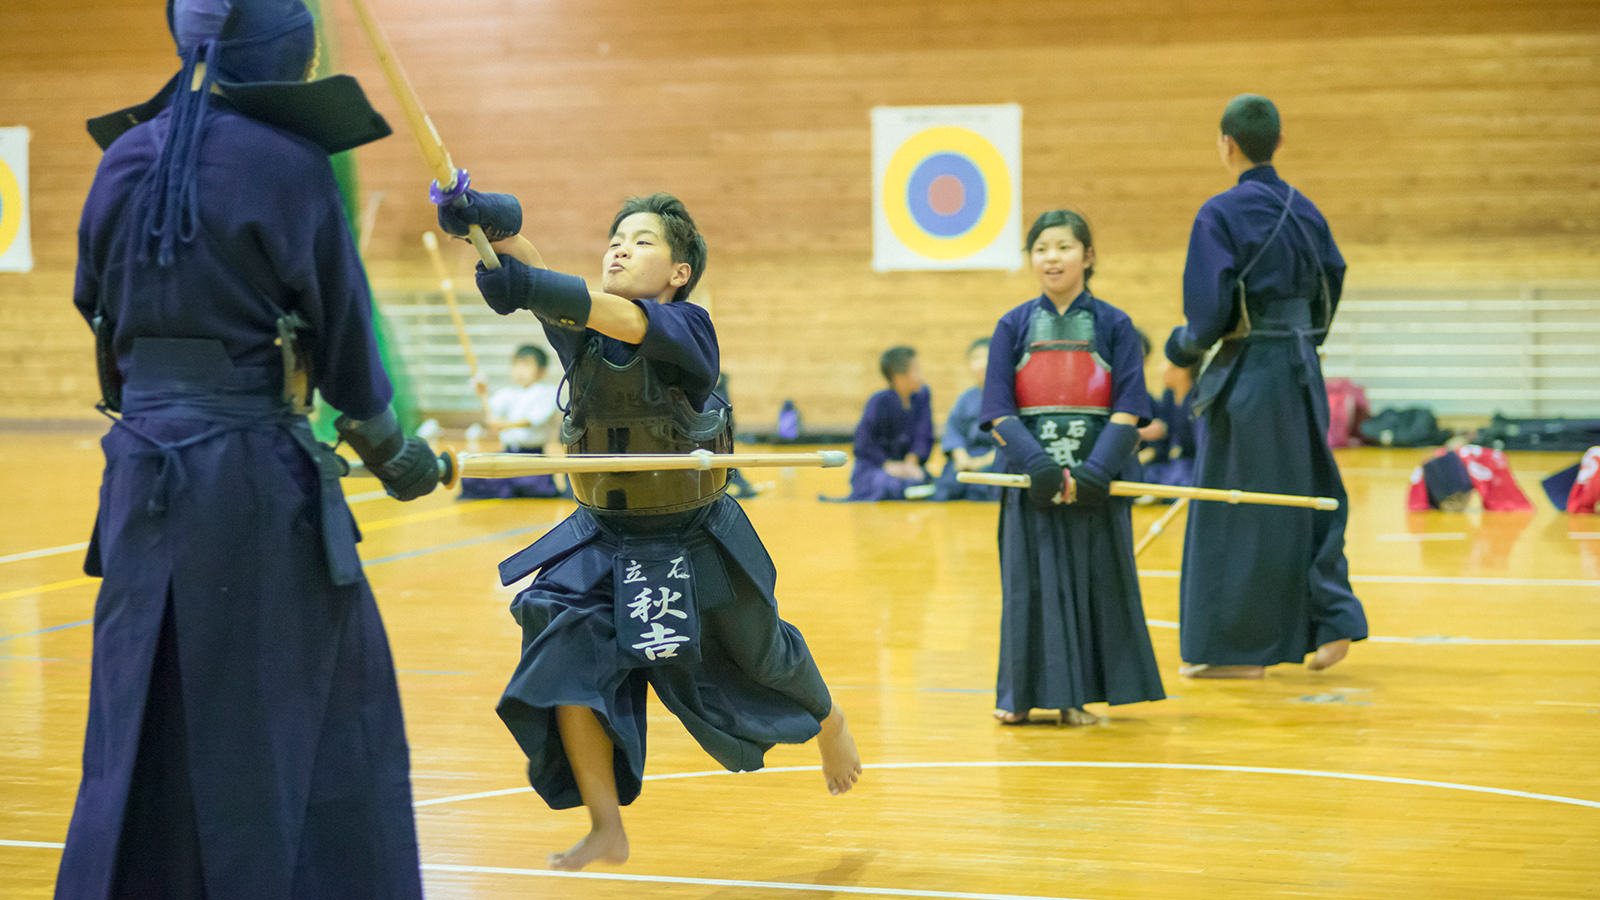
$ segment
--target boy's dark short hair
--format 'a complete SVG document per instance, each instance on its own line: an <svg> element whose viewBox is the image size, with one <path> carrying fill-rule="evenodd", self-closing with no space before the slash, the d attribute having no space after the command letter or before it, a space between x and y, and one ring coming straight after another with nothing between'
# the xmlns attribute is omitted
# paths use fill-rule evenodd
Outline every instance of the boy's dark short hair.
<svg viewBox="0 0 1600 900"><path fill-rule="evenodd" d="M967 348L967 355L981 348L988 348L991 343L991 338L987 337L981 337L974 340Z"/></svg>
<svg viewBox="0 0 1600 900"><path fill-rule="evenodd" d="M1057 209L1044 212L1035 220L1028 233L1023 248L1023 253L1029 253L1042 231L1052 227L1068 227L1087 253L1093 246L1091 229L1086 219L1078 212L1066 209ZM1085 270L1084 276L1086 284L1092 276L1094 267L1091 263Z"/></svg>
<svg viewBox="0 0 1600 900"><path fill-rule="evenodd" d="M528 344L517 347L512 360L532 359L540 370L548 366L548 354L544 349L536 345Z"/></svg>
<svg viewBox="0 0 1600 900"><path fill-rule="evenodd" d="M886 381L891 381L894 375L907 373L916 354L915 349L909 346L899 345L890 348L883 353L880 358L880 370Z"/></svg>
<svg viewBox="0 0 1600 900"><path fill-rule="evenodd" d="M1220 127L1221 133L1231 138L1241 151L1251 162L1259 164L1271 161L1279 141L1281 130L1279 114L1274 104L1267 97L1251 94L1241 94L1230 101L1223 114Z"/></svg>
<svg viewBox="0 0 1600 900"><path fill-rule="evenodd" d="M660 218L666 233L663 237L669 246L673 263L687 263L691 269L689 280L674 292L673 301L682 300L689 297L702 275L707 259L707 246L681 200L670 194L658 192L646 197L629 197L614 218L609 235L614 236L618 227L624 219L633 214L642 212L655 214Z"/></svg>

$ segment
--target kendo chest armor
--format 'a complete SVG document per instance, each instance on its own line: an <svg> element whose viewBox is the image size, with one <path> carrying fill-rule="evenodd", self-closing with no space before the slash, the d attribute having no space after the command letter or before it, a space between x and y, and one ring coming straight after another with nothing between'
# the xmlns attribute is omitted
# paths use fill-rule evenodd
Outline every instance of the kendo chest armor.
<svg viewBox="0 0 1600 900"><path fill-rule="evenodd" d="M732 450L732 427L726 406L697 413L680 388L663 385L648 361L638 356L620 366L603 359L600 342L592 339L570 373L572 400L562 424L562 440L569 454L681 454L703 449L722 454ZM710 503L726 490L727 469L716 468L707 470L663 470L640 472L571 473L569 477L575 500L589 509L609 514L644 515L687 511Z"/></svg>
<svg viewBox="0 0 1600 900"><path fill-rule="evenodd" d="M1111 373L1096 344L1093 314L1087 309L1075 309L1059 315L1040 306L1028 321L1025 351L1016 368L1015 392L1020 418L1058 465L1072 469L1086 459L1109 419L1112 389Z"/></svg>

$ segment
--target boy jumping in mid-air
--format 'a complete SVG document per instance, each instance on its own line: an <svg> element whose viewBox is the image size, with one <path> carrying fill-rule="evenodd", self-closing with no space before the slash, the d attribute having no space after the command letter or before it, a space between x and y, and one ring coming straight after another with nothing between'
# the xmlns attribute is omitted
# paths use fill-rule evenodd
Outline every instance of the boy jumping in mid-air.
<svg viewBox="0 0 1600 900"><path fill-rule="evenodd" d="M534 544L500 564L506 584L538 572L511 607L524 632L522 657L497 710L528 756L530 783L553 809L587 806L593 829L578 845L549 857L553 868L575 870L597 860L621 864L630 853L619 810L638 796L643 778L647 683L712 757L732 771L758 770L773 743L801 743L817 736L826 784L834 795L849 790L862 772L855 744L799 631L777 617L774 564L737 502L726 496L726 470L571 474L578 510ZM478 287L489 305L503 315L525 308L537 315L569 376L571 393L562 437L571 453L675 453L732 447L727 403L713 391L720 371L718 342L707 311L685 301L704 270L706 245L682 203L666 193L630 199L613 219L598 292L580 278L550 271L520 231L521 207L512 195L472 194L465 210L441 205L440 225L457 236L480 223L501 254L499 270L478 269Z"/></svg>

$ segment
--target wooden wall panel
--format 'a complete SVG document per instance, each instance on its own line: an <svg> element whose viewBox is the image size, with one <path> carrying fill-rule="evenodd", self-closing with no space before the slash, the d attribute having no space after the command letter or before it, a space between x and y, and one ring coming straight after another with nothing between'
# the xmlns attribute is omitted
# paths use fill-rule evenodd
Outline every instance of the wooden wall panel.
<svg viewBox="0 0 1600 900"><path fill-rule="evenodd" d="M1600 278L1600 7L1591 2L1470 3L1412 0L1360 5L1243 0L1220 12L1175 0L961 3L900 0L864 5L837 0L797 4L695 0L665 7L489 0L441 12L425 0L371 0L444 139L482 187L518 192L528 209L527 231L555 267L593 276L611 214L625 195L664 188L683 196L711 243L704 290L712 302L743 423L770 423L782 398L793 397L814 424L850 424L864 395L877 388L876 355L893 342L919 346L941 413L963 384L962 348L1035 288L1028 273L875 273L870 269L870 107L877 105L1016 102L1024 107L1024 219L1062 204L1084 210L1097 230L1097 293L1127 309L1158 341L1178 319L1183 248L1195 208L1231 182L1216 160L1213 139L1222 104L1245 89L1274 96L1286 117L1282 171L1325 209L1350 262L1352 286ZM12 1L0 33L0 123L33 127L35 274L0 276L4 320L60 335L54 352L8 327L0 338L0 417L81 414L93 396L85 336L67 306L75 221L97 154L80 127L83 117L144 98L175 68L159 13L98 0L68 12L35 0ZM426 277L416 235L432 221L422 190L427 177L407 133L358 151L364 189L384 193L368 263L379 285ZM327 0L339 21L343 69L358 75L397 128L404 124L344 3ZM52 379L21 375L57 366L68 369Z"/></svg>

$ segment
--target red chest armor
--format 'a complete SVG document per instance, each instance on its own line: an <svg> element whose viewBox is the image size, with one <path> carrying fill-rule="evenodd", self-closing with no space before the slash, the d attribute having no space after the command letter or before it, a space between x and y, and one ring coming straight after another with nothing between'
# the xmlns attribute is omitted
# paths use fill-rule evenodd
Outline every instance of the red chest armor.
<svg viewBox="0 0 1600 900"><path fill-rule="evenodd" d="M1093 315L1083 308L1059 315L1044 307L1036 310L1028 322L1026 350L1016 369L1014 385L1020 419L1059 466L1074 468L1087 458L1109 418L1112 389L1111 371L1096 347Z"/></svg>
<svg viewBox="0 0 1600 900"><path fill-rule="evenodd" d="M1035 311L1028 325L1026 350L1016 369L1015 392L1019 412L1022 416L1067 413L1109 414L1112 394L1111 369L1100 355L1095 340L1093 316L1088 310L1074 310L1060 316L1041 307Z"/></svg>

